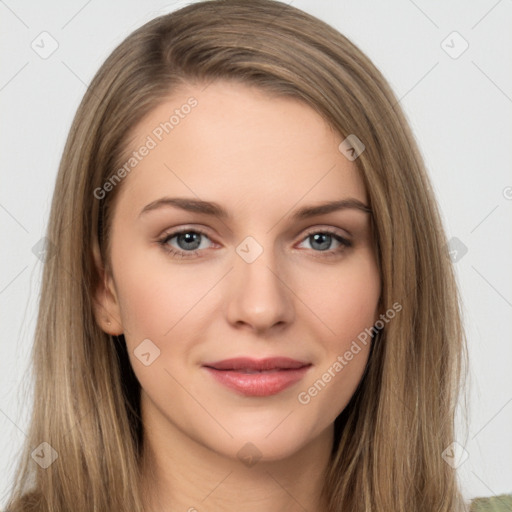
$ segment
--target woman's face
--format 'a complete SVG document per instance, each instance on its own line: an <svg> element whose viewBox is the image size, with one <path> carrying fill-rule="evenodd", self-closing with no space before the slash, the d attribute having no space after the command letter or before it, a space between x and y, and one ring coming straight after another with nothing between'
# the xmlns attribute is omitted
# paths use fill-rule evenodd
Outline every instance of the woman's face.
<svg viewBox="0 0 512 512"><path fill-rule="evenodd" d="M343 410L356 389L366 364L371 343L352 343L377 321L380 285L369 214L356 206L369 204L365 188L353 162L337 149L342 140L312 108L296 100L271 97L248 86L218 81L205 88L189 86L155 109L136 127L127 164L114 211L111 234L111 275L106 276L110 294L101 289L97 296L103 307L98 319L105 331L115 334L124 333L133 369L142 387L141 403L144 423L168 439L180 437L231 458L242 450L251 450L269 461L287 457L322 436L331 435L334 419ZM342 200L346 207L312 215L311 207ZM106 326L105 309L113 324Z"/></svg>

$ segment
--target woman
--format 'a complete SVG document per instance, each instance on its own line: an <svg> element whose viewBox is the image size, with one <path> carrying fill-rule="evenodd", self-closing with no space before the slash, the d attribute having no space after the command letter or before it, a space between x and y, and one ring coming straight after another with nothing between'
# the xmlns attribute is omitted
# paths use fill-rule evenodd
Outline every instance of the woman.
<svg viewBox="0 0 512 512"><path fill-rule="evenodd" d="M9 511L166 510L454 511L467 510L446 452L454 447L453 416L463 372L464 343L457 292L438 211L416 143L390 86L366 56L335 29L293 7L272 0L200 2L155 19L134 32L110 55L93 80L77 112L61 161L47 235L56 252L45 264L34 352L36 396L28 441L8 507Z"/></svg>

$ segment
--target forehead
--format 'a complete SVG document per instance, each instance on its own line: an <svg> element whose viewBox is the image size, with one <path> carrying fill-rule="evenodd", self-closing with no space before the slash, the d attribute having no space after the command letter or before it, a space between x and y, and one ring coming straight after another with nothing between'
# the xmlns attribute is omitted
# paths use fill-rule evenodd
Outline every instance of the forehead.
<svg viewBox="0 0 512 512"><path fill-rule="evenodd" d="M125 161L133 160L123 184L120 198L139 210L146 204L166 194L213 199L224 204L236 204L267 211L269 207L290 207L304 199L309 203L319 200L335 200L349 196L367 202L365 187L354 162L348 160L338 149L342 137L311 107L296 99L272 96L262 90L242 84L220 81L211 84L182 87L155 107L133 130Z"/></svg>

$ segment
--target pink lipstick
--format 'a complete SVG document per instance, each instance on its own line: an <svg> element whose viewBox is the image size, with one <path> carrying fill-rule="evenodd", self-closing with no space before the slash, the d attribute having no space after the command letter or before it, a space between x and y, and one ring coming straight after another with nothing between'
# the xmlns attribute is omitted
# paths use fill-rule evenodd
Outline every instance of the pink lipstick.
<svg viewBox="0 0 512 512"><path fill-rule="evenodd" d="M303 378L310 367L311 363L296 360L284 357L278 357L259 360L243 357L230 359L204 364L203 367L220 383L246 396L270 396L278 393L291 386Z"/></svg>

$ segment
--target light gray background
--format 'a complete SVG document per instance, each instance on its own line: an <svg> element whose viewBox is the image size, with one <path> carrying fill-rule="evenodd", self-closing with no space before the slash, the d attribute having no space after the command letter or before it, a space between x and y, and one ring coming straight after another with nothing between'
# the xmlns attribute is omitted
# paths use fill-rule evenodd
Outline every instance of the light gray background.
<svg viewBox="0 0 512 512"><path fill-rule="evenodd" d="M448 237L457 237L467 248L467 253L458 252L455 265L462 294L470 357L468 432L460 429L457 439L469 457L457 468L466 498L512 492L512 323L512 148L512 0L430 2L423 0L357 1L294 0L292 4L328 22L356 43L373 60L392 85L419 141L441 207ZM44 236L56 173L67 133L76 109L92 77L109 53L133 30L154 17L180 7L190 2L126 1L48 1L44 3L0 0L0 31L2 62L0 73L0 98L2 123L0 211L1 247L0 302L1 327L0 388L0 505L9 486L16 456L25 436L29 407L22 394L35 324L42 265L31 249ZM57 51L43 60L31 47L33 41L41 46L41 33L46 30L59 44ZM457 31L470 47L457 57L465 42L451 32Z"/></svg>

